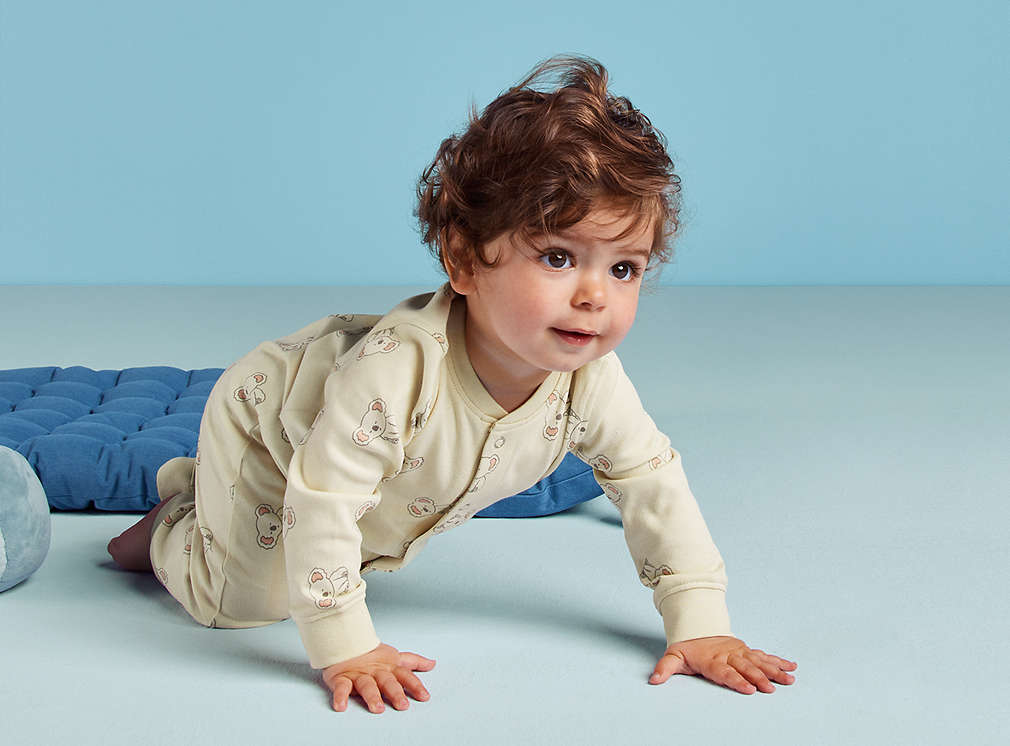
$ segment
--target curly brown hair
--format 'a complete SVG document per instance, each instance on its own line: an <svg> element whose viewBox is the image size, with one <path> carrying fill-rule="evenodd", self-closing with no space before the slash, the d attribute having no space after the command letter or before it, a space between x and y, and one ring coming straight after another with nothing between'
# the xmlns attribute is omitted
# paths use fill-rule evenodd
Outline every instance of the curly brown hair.
<svg viewBox="0 0 1010 746"><path fill-rule="evenodd" d="M680 226L680 179L666 150L666 139L628 99L608 94L608 73L602 64L589 57L556 56L540 63L519 83L501 94L478 116L475 104L471 109L468 129L445 139L418 181L416 214L423 239L444 270L450 265L473 268L475 259L485 267L494 267L497 257L485 257L484 248L491 240L512 231L528 242L535 235L556 233L575 225L594 209L605 207L636 217L619 237L624 238L654 220L654 235L649 268L670 260L672 253L671 242ZM556 77L561 82L543 92L533 87Z"/></svg>

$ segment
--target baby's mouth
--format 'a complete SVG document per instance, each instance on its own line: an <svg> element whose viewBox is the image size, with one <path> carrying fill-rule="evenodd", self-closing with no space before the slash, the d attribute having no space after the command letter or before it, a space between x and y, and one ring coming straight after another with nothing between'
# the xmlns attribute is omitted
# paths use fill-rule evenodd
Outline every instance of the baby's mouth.
<svg viewBox="0 0 1010 746"><path fill-rule="evenodd" d="M588 344L597 334L576 330L568 330L553 328L552 329L563 341L576 346L582 346Z"/></svg>

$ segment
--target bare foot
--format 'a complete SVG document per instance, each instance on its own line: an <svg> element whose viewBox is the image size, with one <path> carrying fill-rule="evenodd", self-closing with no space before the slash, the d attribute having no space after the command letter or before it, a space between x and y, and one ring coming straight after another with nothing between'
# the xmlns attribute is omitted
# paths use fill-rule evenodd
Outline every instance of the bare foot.
<svg viewBox="0 0 1010 746"><path fill-rule="evenodd" d="M139 521L108 543L107 550L117 564L125 570L144 572L152 572L152 565L150 559L150 553L151 533L159 511L168 499L161 502Z"/></svg>

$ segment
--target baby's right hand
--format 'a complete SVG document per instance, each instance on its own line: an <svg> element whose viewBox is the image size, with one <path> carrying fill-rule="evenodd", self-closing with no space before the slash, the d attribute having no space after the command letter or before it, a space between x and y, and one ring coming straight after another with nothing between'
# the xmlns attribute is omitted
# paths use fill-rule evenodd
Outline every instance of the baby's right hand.
<svg viewBox="0 0 1010 746"><path fill-rule="evenodd" d="M396 710L406 710L409 705L405 692L418 701L426 701L431 696L413 671L430 671L436 662L413 653L401 652L386 644L381 644L376 648L363 655L326 667L323 671L323 679L333 696L332 705L335 711L345 711L350 694L356 691L372 713L382 713L385 708L382 700L383 695Z"/></svg>

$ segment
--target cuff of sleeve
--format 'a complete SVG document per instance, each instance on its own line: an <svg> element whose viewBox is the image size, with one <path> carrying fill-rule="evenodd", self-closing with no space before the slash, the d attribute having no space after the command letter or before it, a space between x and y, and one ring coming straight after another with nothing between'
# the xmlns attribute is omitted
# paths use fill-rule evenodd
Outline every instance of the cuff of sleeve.
<svg viewBox="0 0 1010 746"><path fill-rule="evenodd" d="M311 620L296 620L297 625L312 668L321 669L333 664L367 653L377 647L381 642L376 634L364 600L331 615Z"/></svg>
<svg viewBox="0 0 1010 746"><path fill-rule="evenodd" d="M665 597L661 603L660 612L663 618L667 645L686 640L719 635L731 635L729 615L723 590L706 588L693 588L673 593Z"/></svg>

